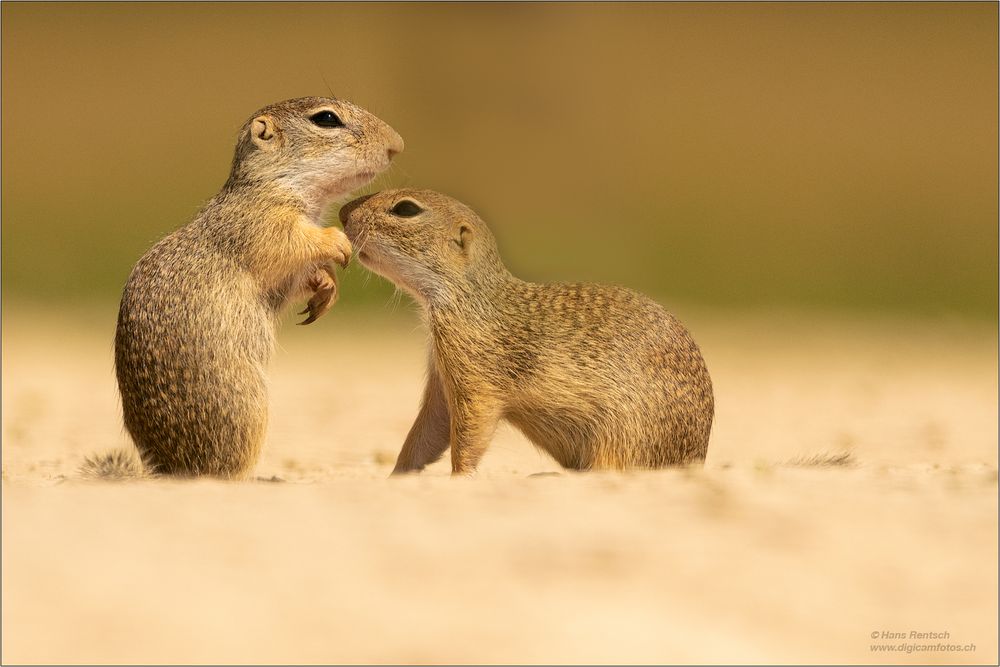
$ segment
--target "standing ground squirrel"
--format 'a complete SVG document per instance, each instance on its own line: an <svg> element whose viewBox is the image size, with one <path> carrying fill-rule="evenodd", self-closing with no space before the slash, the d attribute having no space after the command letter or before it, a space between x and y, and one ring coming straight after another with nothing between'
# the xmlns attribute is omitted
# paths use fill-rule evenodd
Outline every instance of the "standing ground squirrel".
<svg viewBox="0 0 1000 667"><path fill-rule="evenodd" d="M450 445L454 474L474 472L501 418L508 420L567 469L651 468L704 461L714 414L712 383L701 354L685 326L656 303L638 293L623 288L590 284L533 284L516 279L503 264L488 226L469 207L436 192L423 190L391 190L355 200L341 210L340 217L362 263L407 291L422 305L432 338L428 378L421 409L400 453L393 473L417 471L439 458Z"/></svg>
<svg viewBox="0 0 1000 667"><path fill-rule="evenodd" d="M229 180L192 221L155 245L136 265L127 282L121 302L115 342L115 363L126 427L138 449L145 468L154 474L240 478L249 475L259 457L267 422L266 368L272 352L277 318L284 305L309 295L307 325L330 308L338 293L333 263L347 264L352 246L340 229L320 225L329 204L373 180L403 148L402 138L384 122L354 104L329 98L311 97L285 101L261 109L241 127ZM91 471L101 474L101 461L89 461Z"/></svg>

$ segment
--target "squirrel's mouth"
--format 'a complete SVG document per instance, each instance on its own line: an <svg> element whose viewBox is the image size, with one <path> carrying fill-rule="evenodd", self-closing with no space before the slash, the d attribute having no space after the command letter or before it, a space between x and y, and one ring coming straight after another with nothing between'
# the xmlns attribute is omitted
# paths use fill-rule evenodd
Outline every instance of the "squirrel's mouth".
<svg viewBox="0 0 1000 667"><path fill-rule="evenodd" d="M369 270L382 276L382 266L374 256L362 250L357 253L357 257L362 266Z"/></svg>

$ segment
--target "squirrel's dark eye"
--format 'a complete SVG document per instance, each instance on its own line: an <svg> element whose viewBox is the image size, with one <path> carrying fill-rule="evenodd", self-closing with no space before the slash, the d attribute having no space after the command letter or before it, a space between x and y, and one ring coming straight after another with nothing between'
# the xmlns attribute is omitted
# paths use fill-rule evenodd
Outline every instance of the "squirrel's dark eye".
<svg viewBox="0 0 1000 667"><path fill-rule="evenodd" d="M414 202L409 200L404 199L396 204L390 211L395 215L401 217L413 217L423 212L422 208Z"/></svg>
<svg viewBox="0 0 1000 667"><path fill-rule="evenodd" d="M325 110L315 114L310 117L311 121L318 126L326 128L332 128L343 127L344 125L340 118L331 111Z"/></svg>

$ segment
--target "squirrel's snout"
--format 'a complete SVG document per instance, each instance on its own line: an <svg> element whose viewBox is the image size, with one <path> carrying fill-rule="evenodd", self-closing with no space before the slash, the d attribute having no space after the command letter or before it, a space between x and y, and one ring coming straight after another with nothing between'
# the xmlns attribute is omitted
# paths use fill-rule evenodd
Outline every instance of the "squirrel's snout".
<svg viewBox="0 0 1000 667"><path fill-rule="evenodd" d="M352 202L344 205L340 210L338 216L340 221L343 226L347 224L348 217L352 208Z"/></svg>
<svg viewBox="0 0 1000 667"><path fill-rule="evenodd" d="M387 158L390 160L404 150L404 142L401 136L396 131L391 128L388 128L389 138L387 145Z"/></svg>
<svg viewBox="0 0 1000 667"><path fill-rule="evenodd" d="M366 201L374 195L367 195L358 198L347 203L341 208L338 215L340 222L345 226L348 222L349 217L352 212Z"/></svg>

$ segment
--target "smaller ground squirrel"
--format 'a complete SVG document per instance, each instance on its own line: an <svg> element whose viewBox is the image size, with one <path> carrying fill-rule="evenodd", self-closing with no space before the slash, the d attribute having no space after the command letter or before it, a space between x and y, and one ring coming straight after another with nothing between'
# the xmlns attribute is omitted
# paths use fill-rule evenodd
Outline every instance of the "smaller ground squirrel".
<svg viewBox="0 0 1000 667"><path fill-rule="evenodd" d="M704 462L714 414L713 386L701 353L686 328L657 303L629 289L591 284L533 284L516 279L504 266L489 228L472 210L454 199L427 190L391 190L355 200L341 209L340 218L362 264L406 290L422 305L431 335L430 363L422 407L398 457L394 473L417 471L439 458L450 445L453 474L471 474L476 468L501 418L507 420L567 469L649 468Z"/></svg>
<svg viewBox="0 0 1000 667"><path fill-rule="evenodd" d="M401 137L387 124L354 104L330 98L312 97L285 101L260 109L240 129L229 180L190 223L160 241L136 264L123 291L115 342L115 364L125 424L149 473L191 476L247 477L258 459L267 423L266 369L273 347L277 317L286 304L310 295L306 325L330 308L337 295L334 263L347 264L352 246L339 228L321 226L327 206L374 179L404 147ZM127 457L88 461L86 470L107 477L115 468L127 468Z"/></svg>

